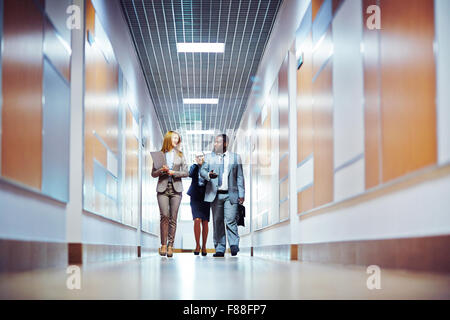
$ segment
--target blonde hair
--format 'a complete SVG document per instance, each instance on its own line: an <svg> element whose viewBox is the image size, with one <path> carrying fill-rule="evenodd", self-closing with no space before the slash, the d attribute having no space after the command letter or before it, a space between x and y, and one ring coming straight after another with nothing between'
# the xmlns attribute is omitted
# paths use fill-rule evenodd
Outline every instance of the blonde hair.
<svg viewBox="0 0 450 320"><path fill-rule="evenodd" d="M181 138L180 134L174 131L168 131L165 135L163 140L163 144L161 150L161 151L165 153L169 152L173 149L172 140L173 135L176 134L179 138L179 140L177 146L181 143ZM175 148L176 151L180 157L184 154L177 148Z"/></svg>

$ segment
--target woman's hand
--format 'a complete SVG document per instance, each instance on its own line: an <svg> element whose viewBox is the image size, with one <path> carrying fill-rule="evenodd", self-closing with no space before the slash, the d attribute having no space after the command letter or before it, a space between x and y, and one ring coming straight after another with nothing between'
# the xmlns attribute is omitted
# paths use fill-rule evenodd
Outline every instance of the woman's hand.
<svg viewBox="0 0 450 320"><path fill-rule="evenodd" d="M169 170L167 173L171 176L172 176L176 173L172 170Z"/></svg>
<svg viewBox="0 0 450 320"><path fill-rule="evenodd" d="M168 165L163 165L161 169L163 173L168 173L170 171L168 167L166 166Z"/></svg>

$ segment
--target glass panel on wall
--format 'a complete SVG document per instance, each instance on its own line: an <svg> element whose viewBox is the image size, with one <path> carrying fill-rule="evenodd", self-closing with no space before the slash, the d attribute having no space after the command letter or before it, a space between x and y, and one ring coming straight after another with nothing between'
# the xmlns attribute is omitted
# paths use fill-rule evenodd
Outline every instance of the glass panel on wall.
<svg viewBox="0 0 450 320"><path fill-rule="evenodd" d="M85 77L85 115L84 174L83 201L85 210L132 226L137 227L139 220L139 179L138 175L139 157L139 141L140 137L139 116L137 108L130 99L128 84L118 64L110 41L96 13L91 1L86 1L86 8Z"/></svg>
<svg viewBox="0 0 450 320"><path fill-rule="evenodd" d="M255 168L254 183L252 186L256 189L255 196L255 213L254 218L256 222L255 228L258 229L263 228L269 225L269 217L271 217L272 211L271 207L273 194L271 188L272 167L271 154L272 145L271 140L271 105L270 102L264 105L256 123L255 148Z"/></svg>
<svg viewBox="0 0 450 320"><path fill-rule="evenodd" d="M242 235L249 233L251 229L250 225L251 223L251 218L250 201L251 185L250 174L251 166L250 162L251 154L251 136L247 133L243 131L239 131L236 137L235 141L233 145L234 151L241 156L243 172L245 184L245 194L244 198L245 200L244 205L246 208L246 213L244 221L245 227L239 226L239 234Z"/></svg>
<svg viewBox="0 0 450 320"><path fill-rule="evenodd" d="M69 150L70 72L71 61L70 32L63 36L50 19L48 10L52 10L51 16L57 20L65 19L66 11L57 6L42 7L43 2L24 0L22 1L0 1L0 37L2 49L0 59L0 113L1 141L0 145L1 163L1 178L17 185L45 195L63 202L68 202Z"/></svg>
<svg viewBox="0 0 450 320"><path fill-rule="evenodd" d="M68 176L69 168L69 132L70 122L69 118L70 114L70 88L66 80L58 72L49 60L45 59L43 73L44 78L43 89L43 133L42 148L43 156L42 179L42 192L59 200L64 201L68 201L68 188L69 180Z"/></svg>
<svg viewBox="0 0 450 320"><path fill-rule="evenodd" d="M279 210L280 220L285 220L289 218L289 104L288 81L288 56L287 54L279 72L278 83L278 97L279 123Z"/></svg>
<svg viewBox="0 0 450 320"><path fill-rule="evenodd" d="M146 232L154 234L159 234L159 211L156 194L157 179L153 178L151 175L153 165L153 161L150 152L154 151L153 145L151 144L148 131L144 131L143 136L146 137L144 144L143 152L142 183L142 225L141 229Z"/></svg>

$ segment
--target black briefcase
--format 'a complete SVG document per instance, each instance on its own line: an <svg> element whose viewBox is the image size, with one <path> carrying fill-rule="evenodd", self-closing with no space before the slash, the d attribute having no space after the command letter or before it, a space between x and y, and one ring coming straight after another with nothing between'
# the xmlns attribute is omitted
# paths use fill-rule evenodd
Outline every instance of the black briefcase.
<svg viewBox="0 0 450 320"><path fill-rule="evenodd" d="M238 204L238 211L236 217L236 221L238 226L244 226L245 228L245 206Z"/></svg>

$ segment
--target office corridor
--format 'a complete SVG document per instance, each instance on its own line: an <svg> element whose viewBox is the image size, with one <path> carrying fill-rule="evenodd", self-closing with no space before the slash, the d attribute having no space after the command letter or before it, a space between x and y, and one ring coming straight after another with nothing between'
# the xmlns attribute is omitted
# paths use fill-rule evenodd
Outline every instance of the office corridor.
<svg viewBox="0 0 450 320"><path fill-rule="evenodd" d="M0 299L153 299L176 300L286 300L311 299L449 299L450 277L446 275L394 270L381 270L381 290L369 289L366 283L369 276L366 272L366 268L357 266L341 266L310 263L276 261L245 256L216 259L210 257L197 257L190 253L175 254L173 259L153 257L123 261L118 261L90 264L82 267L80 289L69 290L65 283L69 277L65 269L54 269L35 271L11 275L5 274L0 275Z"/></svg>
<svg viewBox="0 0 450 320"><path fill-rule="evenodd" d="M0 0L0 299L166 299L170 300L347 299L450 299L450 1L437 0ZM204 258L198 250L209 252Z"/></svg>

